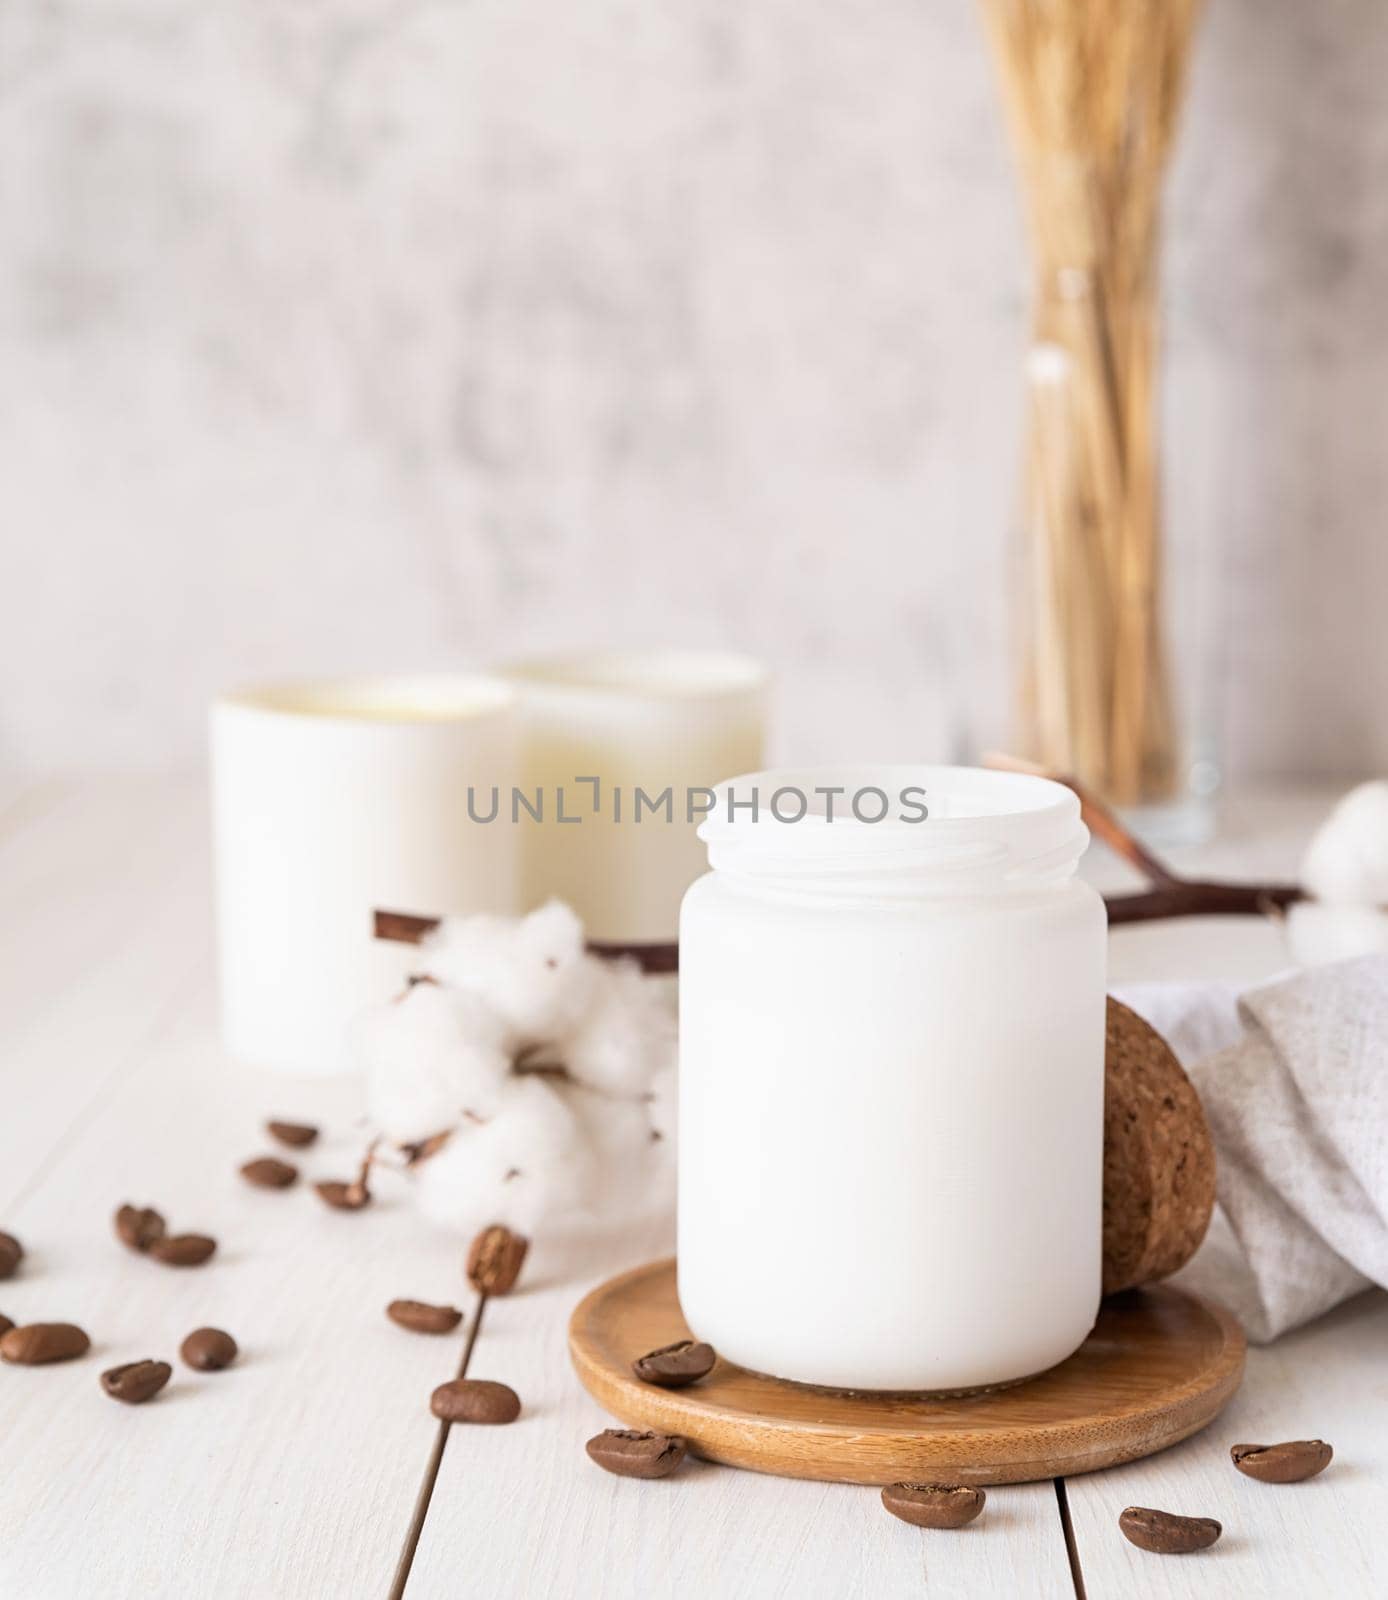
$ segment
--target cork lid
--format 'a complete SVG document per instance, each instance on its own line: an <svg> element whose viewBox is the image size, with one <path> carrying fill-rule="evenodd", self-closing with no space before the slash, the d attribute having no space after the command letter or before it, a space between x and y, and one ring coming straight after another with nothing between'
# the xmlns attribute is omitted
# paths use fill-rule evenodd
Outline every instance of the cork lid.
<svg viewBox="0 0 1388 1600"><path fill-rule="evenodd" d="M1205 1236L1215 1201L1215 1150L1198 1095L1169 1046L1153 1028L1130 1009L1110 997L1107 1008L1103 1226L1103 1291L1106 1295L1171 1275L1191 1258Z"/></svg>

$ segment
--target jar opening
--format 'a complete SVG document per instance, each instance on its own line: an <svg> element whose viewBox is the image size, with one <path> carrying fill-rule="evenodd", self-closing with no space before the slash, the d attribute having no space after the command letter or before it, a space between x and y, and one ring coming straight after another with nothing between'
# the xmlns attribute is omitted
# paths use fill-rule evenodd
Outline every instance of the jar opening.
<svg viewBox="0 0 1388 1600"><path fill-rule="evenodd" d="M770 770L730 779L717 787L712 809L699 829L714 870L804 892L916 895L1041 887L1070 878L1088 841L1077 796L1063 785L1029 775L960 767L901 766Z"/></svg>

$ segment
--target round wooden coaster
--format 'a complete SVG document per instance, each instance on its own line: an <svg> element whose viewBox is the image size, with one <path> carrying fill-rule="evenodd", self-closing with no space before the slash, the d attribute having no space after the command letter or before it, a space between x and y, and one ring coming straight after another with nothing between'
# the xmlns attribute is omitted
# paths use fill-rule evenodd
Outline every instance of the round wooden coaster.
<svg viewBox="0 0 1388 1600"><path fill-rule="evenodd" d="M1239 1386L1246 1344L1236 1320L1220 1307L1161 1284L1106 1300L1094 1330L1078 1352L1058 1367L1013 1389L949 1400L826 1391L758 1375L720 1360L706 1379L682 1390L661 1389L635 1379L629 1363L649 1350L689 1335L678 1305L673 1259L638 1267L596 1288L578 1306L570 1322L570 1352L580 1380L599 1403L627 1426L683 1435L694 1453L713 1461L776 1475L869 1484L915 1481L1010 1483L1087 1472L1152 1454L1200 1430L1218 1414Z"/></svg>

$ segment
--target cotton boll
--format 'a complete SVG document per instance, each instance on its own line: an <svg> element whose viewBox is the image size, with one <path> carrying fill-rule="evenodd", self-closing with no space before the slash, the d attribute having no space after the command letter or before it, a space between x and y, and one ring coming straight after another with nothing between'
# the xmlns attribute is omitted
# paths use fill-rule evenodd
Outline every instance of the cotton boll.
<svg viewBox="0 0 1388 1600"><path fill-rule="evenodd" d="M566 1090L566 1098L582 1128L592 1161L590 1212L598 1220L629 1220L669 1209L673 1202L673 1170L666 1151L653 1137L645 1101L614 1098L574 1084Z"/></svg>
<svg viewBox="0 0 1388 1600"><path fill-rule="evenodd" d="M571 909L556 900L521 918L478 916L445 919L423 944L422 966L442 983L483 998L504 1022L515 1045L549 1041L568 1026L585 1005L592 962L585 954L582 924Z"/></svg>
<svg viewBox="0 0 1388 1600"><path fill-rule="evenodd" d="M492 1115L483 1123L464 1121L443 1148L418 1166L418 1191L421 1210L434 1221L467 1234L499 1222L530 1237L542 1221L562 1217L588 1204L592 1165L579 1123L557 1093L542 1079L521 1077L509 1080Z"/></svg>
<svg viewBox="0 0 1388 1600"><path fill-rule="evenodd" d="M1320 965L1368 954L1388 952L1388 913L1369 905L1326 904L1308 900L1288 907L1285 924L1287 943L1294 960L1301 966Z"/></svg>
<svg viewBox="0 0 1388 1600"><path fill-rule="evenodd" d="M1302 864L1301 881L1313 899L1330 904L1388 906L1388 780L1377 780L1358 785L1340 800L1314 836Z"/></svg>
<svg viewBox="0 0 1388 1600"><path fill-rule="evenodd" d="M458 1129L441 1150L429 1156L417 1169L417 1196L420 1210L429 1220L469 1237L490 1224L502 1223L529 1237L533 1221L527 1214L523 1220L516 1212L527 1207L511 1205L522 1200L525 1193L514 1179L507 1194L506 1168L498 1170L495 1163L486 1159L486 1147L477 1143L478 1128L468 1125Z"/></svg>
<svg viewBox="0 0 1388 1600"><path fill-rule="evenodd" d="M558 1040L559 1052L571 1076L580 1083L610 1095L636 1097L646 1095L657 1072L670 1063L675 1051L675 1019L661 984L645 976L633 961L596 962L589 993L589 1004L570 1030Z"/></svg>
<svg viewBox="0 0 1388 1600"><path fill-rule="evenodd" d="M676 1064L672 1063L656 1074L649 1097L644 1103L647 1120L653 1136L650 1147L652 1172L649 1191L653 1208L664 1210L672 1209L674 1204L677 1161L678 1094L678 1073Z"/></svg>
<svg viewBox="0 0 1388 1600"><path fill-rule="evenodd" d="M678 1071L675 1064L671 1063L659 1071L654 1078L646 1105L648 1121L653 1133L672 1152L676 1142L678 1122Z"/></svg>
<svg viewBox="0 0 1388 1600"><path fill-rule="evenodd" d="M469 1109L479 1115L488 1115L508 1081L510 1057L498 1019L478 998L434 984L419 983L394 1002L373 1008L359 1018L353 1029L355 1053L366 1070L368 1112L379 1130L394 1142L416 1142L453 1125Z"/></svg>

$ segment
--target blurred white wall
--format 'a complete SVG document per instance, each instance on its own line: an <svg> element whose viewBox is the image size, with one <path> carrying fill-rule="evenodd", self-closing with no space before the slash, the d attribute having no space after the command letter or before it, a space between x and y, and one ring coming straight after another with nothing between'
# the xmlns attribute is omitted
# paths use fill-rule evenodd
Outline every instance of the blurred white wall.
<svg viewBox="0 0 1388 1600"><path fill-rule="evenodd" d="M203 702L219 684L265 674L473 662L568 642L728 641L765 654L781 673L782 754L929 756L1004 727L1009 683L1004 592L1014 506L1027 279L1018 201L978 18L964 0L223 0L7 0L0 26L0 768L190 764L201 757ZM1211 0L1170 210L1168 504L1179 560L1209 567L1230 764L1244 773L1388 769L1388 547L1380 528L1388 501L1388 9L1378 0Z"/></svg>

